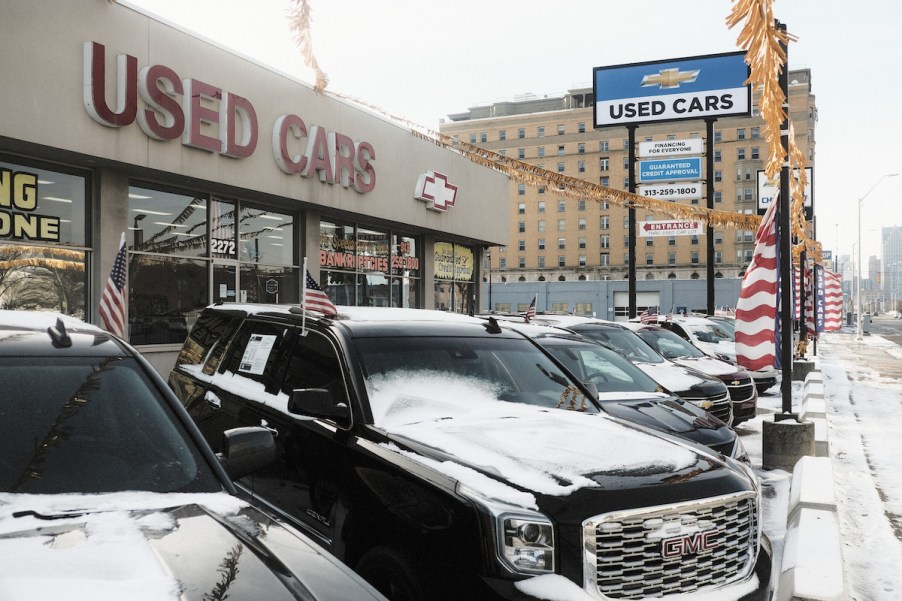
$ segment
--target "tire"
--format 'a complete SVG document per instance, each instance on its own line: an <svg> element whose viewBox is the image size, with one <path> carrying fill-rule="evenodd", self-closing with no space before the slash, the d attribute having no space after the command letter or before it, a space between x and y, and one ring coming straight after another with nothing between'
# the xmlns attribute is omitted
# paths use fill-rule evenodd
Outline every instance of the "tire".
<svg viewBox="0 0 902 601"><path fill-rule="evenodd" d="M419 569L416 563L397 551L384 547L375 547L364 554L358 563L355 569L357 573L391 601L429 601L433 599L426 584L423 580L423 571Z"/></svg>

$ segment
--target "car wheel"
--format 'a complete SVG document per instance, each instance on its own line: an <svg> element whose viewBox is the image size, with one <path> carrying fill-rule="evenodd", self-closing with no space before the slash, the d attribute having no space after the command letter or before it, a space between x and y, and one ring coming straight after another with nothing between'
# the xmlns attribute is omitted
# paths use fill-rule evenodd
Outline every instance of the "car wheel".
<svg viewBox="0 0 902 601"><path fill-rule="evenodd" d="M422 573L413 561L396 551L385 547L376 547L367 552L357 564L355 571L391 601L426 601L432 599L421 579Z"/></svg>

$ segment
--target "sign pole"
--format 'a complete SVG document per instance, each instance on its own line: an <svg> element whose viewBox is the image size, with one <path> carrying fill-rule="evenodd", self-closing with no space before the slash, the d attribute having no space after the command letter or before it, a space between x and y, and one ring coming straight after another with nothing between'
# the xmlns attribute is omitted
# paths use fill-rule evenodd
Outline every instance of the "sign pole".
<svg viewBox="0 0 902 601"><path fill-rule="evenodd" d="M636 213L634 205L630 203L628 211L628 236L629 256L628 260L629 304L628 314L629 320L637 317L636 265ZM635 194L637 189L636 180L636 124L627 125L628 133L628 166L629 192Z"/></svg>
<svg viewBox="0 0 902 601"><path fill-rule="evenodd" d="M715 118L706 118L706 185L707 209L714 210L714 185L714 128ZM714 266L714 228L709 223L706 229L707 263L707 312L710 316L715 314Z"/></svg>
<svg viewBox="0 0 902 601"><path fill-rule="evenodd" d="M793 322L792 291L791 228L790 216L791 204L789 158L789 108L788 85L788 48L785 42L780 41L780 45L787 57L779 77L779 83L785 97L783 106L784 116L781 126L781 141L785 157L780 175L779 212L779 245L780 263L778 267L781 276L780 283L781 362L782 378L781 387L783 415L788 418L796 418L792 414L792 356ZM776 20L776 26L780 31L786 32L786 25Z"/></svg>

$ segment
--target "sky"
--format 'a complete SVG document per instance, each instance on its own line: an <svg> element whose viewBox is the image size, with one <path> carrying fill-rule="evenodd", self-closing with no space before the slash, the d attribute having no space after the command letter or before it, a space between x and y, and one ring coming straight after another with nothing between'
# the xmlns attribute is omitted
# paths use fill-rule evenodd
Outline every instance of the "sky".
<svg viewBox="0 0 902 601"><path fill-rule="evenodd" d="M385 112L435 130L447 115L524 94L560 95L577 86L591 86L593 67L738 51L739 26L730 30L725 23L734 3L730 0L634 0L630 2L571 0L553 4L543 0L437 2L433 0L400 0L378 3L367 0L311 0L313 49L321 69L330 77L329 91L356 98ZM818 109L814 186L817 237L826 249L849 255L858 238L856 225L860 198L863 258L881 254L879 228L902 224L898 200L902 194L902 176L884 179L885 174L902 173L902 121L895 107L902 93L895 46L902 23L902 13L894 0L871 0L854 3L838 0L778 0L773 3L774 14L798 40L789 45L789 69L810 68ZM294 42L286 15L295 0L123 0L313 85L315 78Z"/></svg>

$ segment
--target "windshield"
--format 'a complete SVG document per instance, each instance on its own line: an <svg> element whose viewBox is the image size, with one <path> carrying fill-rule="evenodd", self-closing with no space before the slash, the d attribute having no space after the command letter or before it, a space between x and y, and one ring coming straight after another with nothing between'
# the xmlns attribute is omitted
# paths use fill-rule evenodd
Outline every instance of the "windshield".
<svg viewBox="0 0 902 601"><path fill-rule="evenodd" d="M734 339L735 333L735 321L731 319L719 319L715 320L712 320L730 336L731 340Z"/></svg>
<svg viewBox="0 0 902 601"><path fill-rule="evenodd" d="M212 492L222 490L222 486L134 358L34 357L5 357L0 365L0 380L4 387L0 407L0 492L45 494L118 492L131 490L158 492Z"/></svg>
<svg viewBox="0 0 902 601"><path fill-rule="evenodd" d="M413 410L422 413L422 419L436 419L472 409L474 405L489 405L503 401L597 413L598 409L578 389L573 380L556 366L553 361L527 340L495 337L434 337L357 338L357 348L364 370L375 424L381 426L392 419L394 413Z"/></svg>
<svg viewBox="0 0 902 601"><path fill-rule="evenodd" d="M706 324L694 325L690 328L693 335L699 341L708 343L733 342L733 337L717 324L710 323Z"/></svg>
<svg viewBox="0 0 902 601"><path fill-rule="evenodd" d="M632 362L663 363L665 359L632 331L621 327L596 326L586 325L570 328L582 335L598 342L604 346L613 350Z"/></svg>
<svg viewBox="0 0 902 601"><path fill-rule="evenodd" d="M613 392L639 392L654 393L663 391L657 383L636 366L615 352L597 343L550 337L541 337L536 341L557 359L579 380L594 383L600 393Z"/></svg>
<svg viewBox="0 0 902 601"><path fill-rule="evenodd" d="M640 329L635 332L659 353L667 359L672 359L688 357L695 358L700 358L708 356L703 352L680 336L668 330L663 330Z"/></svg>

